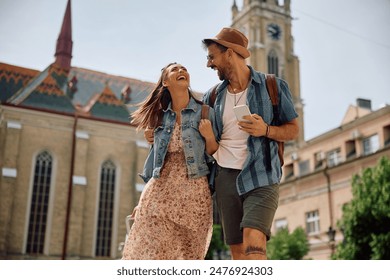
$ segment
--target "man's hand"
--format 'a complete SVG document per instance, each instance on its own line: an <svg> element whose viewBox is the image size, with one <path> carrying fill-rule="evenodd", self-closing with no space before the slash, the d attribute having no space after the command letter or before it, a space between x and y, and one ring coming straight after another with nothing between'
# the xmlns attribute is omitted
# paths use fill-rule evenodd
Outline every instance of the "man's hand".
<svg viewBox="0 0 390 280"><path fill-rule="evenodd" d="M242 117L250 122L238 122L240 129L248 133L252 136L258 137L265 136L268 138L278 141L282 141L283 142L293 140L297 137L299 132L299 128L297 119L294 119L283 124L278 126L268 126L264 121L261 116L254 114Z"/></svg>
<svg viewBox="0 0 390 280"><path fill-rule="evenodd" d="M246 132L252 136L258 137L266 135L267 129L267 125L262 118L262 117L256 114L253 114L245 116L242 118L248 121L242 121L238 122L240 129Z"/></svg>

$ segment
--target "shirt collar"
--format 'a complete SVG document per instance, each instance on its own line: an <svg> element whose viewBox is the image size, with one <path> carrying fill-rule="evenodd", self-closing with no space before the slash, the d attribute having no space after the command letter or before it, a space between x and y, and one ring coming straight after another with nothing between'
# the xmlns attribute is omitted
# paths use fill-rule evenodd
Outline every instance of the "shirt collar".
<svg viewBox="0 0 390 280"><path fill-rule="evenodd" d="M196 112L197 106L197 104L195 100L190 95L190 99L188 104L186 108L184 109L190 109ZM172 107L172 102L170 102L166 110L163 110L164 112L169 111L173 112Z"/></svg>

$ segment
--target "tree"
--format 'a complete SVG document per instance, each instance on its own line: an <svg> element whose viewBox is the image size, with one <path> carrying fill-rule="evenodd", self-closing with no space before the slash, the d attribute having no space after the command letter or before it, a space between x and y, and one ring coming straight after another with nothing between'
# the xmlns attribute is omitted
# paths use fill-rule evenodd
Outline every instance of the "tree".
<svg viewBox="0 0 390 280"><path fill-rule="evenodd" d="M278 231L270 240L267 244L267 253L268 259L275 260L301 260L309 251L309 243L306 236L305 232L302 227L297 227L290 235L288 229L284 228Z"/></svg>
<svg viewBox="0 0 390 280"><path fill-rule="evenodd" d="M344 241L337 246L333 259L390 259L390 163L390 159L383 156L375 167L364 169L361 175L354 175L352 181L352 191L353 197L351 201L343 207L343 215L341 220L339 221L338 226L343 229Z"/></svg>

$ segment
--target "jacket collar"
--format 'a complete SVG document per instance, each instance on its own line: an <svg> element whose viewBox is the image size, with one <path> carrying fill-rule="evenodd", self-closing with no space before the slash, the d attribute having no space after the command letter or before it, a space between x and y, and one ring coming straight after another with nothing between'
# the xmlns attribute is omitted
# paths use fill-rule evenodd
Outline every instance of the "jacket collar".
<svg viewBox="0 0 390 280"><path fill-rule="evenodd" d="M184 109L189 109L194 111L195 113L197 110L198 104L191 95L190 98L189 103L188 103L186 108ZM169 111L173 112L172 107L172 102L170 102L166 110L163 110L164 112Z"/></svg>

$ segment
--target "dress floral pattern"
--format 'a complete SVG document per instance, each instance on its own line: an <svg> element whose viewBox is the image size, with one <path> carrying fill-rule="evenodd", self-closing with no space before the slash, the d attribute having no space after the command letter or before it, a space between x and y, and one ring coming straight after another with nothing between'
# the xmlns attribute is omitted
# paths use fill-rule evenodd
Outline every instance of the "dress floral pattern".
<svg viewBox="0 0 390 280"><path fill-rule="evenodd" d="M188 179L184 152L182 147L181 132L181 127L176 124L168 149L160 175L158 179L152 178L146 185L140 199L134 221L124 248L122 259L155 260L204 259L211 239L212 231L212 201L209 190L206 176L194 179Z"/></svg>

